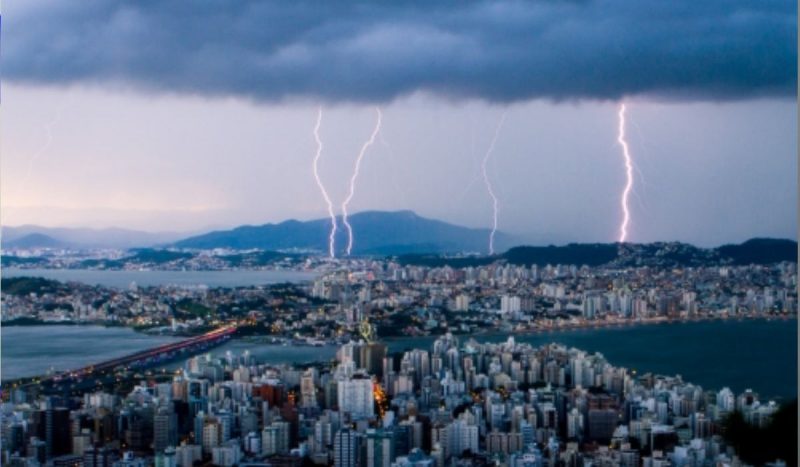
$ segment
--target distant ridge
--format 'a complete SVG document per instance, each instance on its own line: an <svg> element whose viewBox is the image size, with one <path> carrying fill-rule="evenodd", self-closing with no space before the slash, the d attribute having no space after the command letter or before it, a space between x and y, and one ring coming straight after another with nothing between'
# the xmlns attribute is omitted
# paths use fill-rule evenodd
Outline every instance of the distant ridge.
<svg viewBox="0 0 800 467"><path fill-rule="evenodd" d="M591 266L596 266L608 263L617 258L619 247L615 244L580 244L575 243L564 246L521 246L512 248L501 256L513 264L536 265L557 264L585 264Z"/></svg>
<svg viewBox="0 0 800 467"><path fill-rule="evenodd" d="M365 211L348 216L353 229L355 240L353 254L383 255L421 253L486 252L489 230L468 228L422 217L411 211L404 210L391 212L381 211ZM280 223L238 227L230 230L217 231L184 239L174 243L174 247L194 249L228 248L245 250L256 248L266 250L305 250L321 252L327 251L330 219L325 218L307 221L288 220ZM496 246L500 249L509 248L513 243L513 238L503 233L497 233ZM336 240L337 249L343 248L347 240L343 229L339 229Z"/></svg>
<svg viewBox="0 0 800 467"><path fill-rule="evenodd" d="M482 265L500 259L512 264L529 266L534 265L540 266L562 264L596 266L604 265L624 267L649 266L670 267L689 267L723 265L771 264L782 262L797 262L798 246L796 241L783 239L756 238L737 244L724 245L716 248L701 248L678 242L660 242L645 244L629 244L607 243L584 244L574 243L562 246L518 246L494 257L448 257L430 254L417 254L401 255L396 258L403 264L462 267Z"/></svg>
<svg viewBox="0 0 800 467"><path fill-rule="evenodd" d="M29 249L38 248L63 248L67 245L63 242L46 234L38 233L30 233L14 239L10 241L4 241L2 245L5 248Z"/></svg>
<svg viewBox="0 0 800 467"><path fill-rule="evenodd" d="M568 264L593 266L606 265L623 267L650 266L684 267L688 266L769 264L786 261L797 263L798 246L796 240L755 237L740 244L728 244L713 248L702 248L681 242L627 243L572 243L561 246L538 246L520 245L525 241L500 232L496 236L496 250L506 252L493 256L486 256L489 229L469 228L422 217L409 210L396 211L366 211L351 215L350 220L355 236L354 255L391 256L404 264L466 266L484 264L503 259L511 264L526 265ZM191 252L168 252L163 248L197 250L222 248L240 251L224 257L236 264L259 264L282 258L307 254L327 254L330 219L324 218L306 221L288 220L283 222L215 231L182 239L173 233L152 233L118 229L47 228L36 226L2 227L2 248L6 250L41 248L109 248L132 249L130 256L114 261L88 261L86 267L119 267L124 261L143 264L182 261L194 256ZM37 262L41 259L3 255L3 265ZM339 228L336 240L339 256L347 240L344 229Z"/></svg>
<svg viewBox="0 0 800 467"><path fill-rule="evenodd" d="M93 229L88 228L46 227L34 225L23 225L14 227L4 226L0 230L2 234L2 245L3 249L40 247L44 248L117 248L121 249L165 245L187 235L168 232L148 232L116 228ZM30 239L20 242L24 238L34 235L39 236L32 238L40 243L46 236L54 241L49 245L34 245Z"/></svg>
<svg viewBox="0 0 800 467"><path fill-rule="evenodd" d="M796 241L785 239L755 238L738 245L724 245L716 249L722 257L731 258L734 264L771 263L785 261L789 261L796 262L798 254L798 245Z"/></svg>

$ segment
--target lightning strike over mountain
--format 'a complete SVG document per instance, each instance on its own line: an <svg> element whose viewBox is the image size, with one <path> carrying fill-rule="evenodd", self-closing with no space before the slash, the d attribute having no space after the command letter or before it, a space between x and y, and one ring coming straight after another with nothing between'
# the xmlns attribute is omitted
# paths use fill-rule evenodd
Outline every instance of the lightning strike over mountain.
<svg viewBox="0 0 800 467"><path fill-rule="evenodd" d="M630 219L630 215L628 203L628 198L633 186L633 165L627 142L625 138L625 115L626 107L624 103L620 105L618 114L619 120L618 135L617 142L621 145L625 161L626 173L626 183L621 198L621 205L623 212L623 219L620 228L620 233L618 241L622 243L626 242L628 234L628 226Z"/></svg>
<svg viewBox="0 0 800 467"><path fill-rule="evenodd" d="M492 229L489 238L489 254L494 255L494 239L498 225L498 199L495 193L490 179L488 175L487 164L494 149L498 136L506 117L506 112L504 112L499 120L489 147L482 161L481 168L485 185L486 185L487 191L492 201L493 213L493 218Z"/></svg>
<svg viewBox="0 0 800 467"><path fill-rule="evenodd" d="M376 125L370 137L362 146L357 158L352 176L351 177L348 195L343 202L341 206L342 214L342 221L348 234L348 242L345 253L349 256L351 254L353 243L353 234L351 225L349 224L347 207L354 195L355 189L355 185L360 169L360 165L369 147L373 145L377 136L380 131L382 119L382 113L380 108L376 107L377 119Z"/></svg>
<svg viewBox="0 0 800 467"><path fill-rule="evenodd" d="M332 202L322 182L318 172L318 164L323 148L323 144L320 138L319 133L322 117L322 110L321 106L318 110L317 120L313 131L314 137L317 144L317 150L313 162L313 171L314 177L322 195L327 205L328 213L331 220L331 228L329 236L329 257L335 258L335 236L337 229L336 219Z"/></svg>

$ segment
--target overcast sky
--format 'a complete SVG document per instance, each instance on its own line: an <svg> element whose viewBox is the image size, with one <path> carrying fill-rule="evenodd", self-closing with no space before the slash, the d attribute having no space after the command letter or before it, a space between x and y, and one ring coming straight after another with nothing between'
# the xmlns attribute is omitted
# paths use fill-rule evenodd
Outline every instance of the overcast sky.
<svg viewBox="0 0 800 467"><path fill-rule="evenodd" d="M318 106L322 107L320 174L337 206L343 198L358 150L375 125L375 105L383 111L382 139L367 152L350 211L411 209L422 215L475 227L491 225L491 205L479 168L502 114L507 114L487 169L499 196L499 229L550 242L616 240L622 215L618 199L625 182L624 163L617 139L617 108L621 101L628 106L628 138L636 166L629 241L679 240L710 246L760 236L797 237L796 130L797 11L795 1L551 1L533 2L395 2L388 4L309 2L230 2L200 5L186 2L73 2L7 1L2 12L2 124L0 189L3 225L34 224L195 231L208 228L323 217L327 210L310 170L316 147L312 133Z"/></svg>

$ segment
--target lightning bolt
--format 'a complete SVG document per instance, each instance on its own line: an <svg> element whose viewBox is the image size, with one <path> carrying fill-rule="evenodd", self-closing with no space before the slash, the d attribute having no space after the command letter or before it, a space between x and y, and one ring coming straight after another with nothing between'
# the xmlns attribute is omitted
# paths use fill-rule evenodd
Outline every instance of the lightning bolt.
<svg viewBox="0 0 800 467"><path fill-rule="evenodd" d="M618 115L619 120L618 135L617 141L622 147L626 170L626 182L621 199L621 205L623 213L623 219L620 228L619 242L622 243L626 242L628 234L628 226L630 219L630 215L628 203L628 198L633 186L633 165L627 142L625 138L625 115L626 107L624 103L620 103Z"/></svg>
<svg viewBox="0 0 800 467"><path fill-rule="evenodd" d="M323 144L320 138L319 134L322 118L322 108L319 106L317 118L313 133L317 146L316 154L313 160L313 174L321 193L327 205L328 213L331 220L331 228L329 236L329 257L335 258L335 236L337 229L336 219L332 202L320 178L318 170L318 164L323 148Z"/></svg>
<svg viewBox="0 0 800 467"><path fill-rule="evenodd" d="M376 107L377 119L376 125L369 139L363 144L356 160L353 173L350 179L349 191L347 196L341 205L342 215L342 221L348 234L348 243L346 249L346 253L349 257L351 253L353 244L353 234L352 227L348 220L348 214L347 207L354 195L356 181L359 174L361 162L369 147L373 145L381 127L382 115L380 108Z"/></svg>
<svg viewBox="0 0 800 467"><path fill-rule="evenodd" d="M504 112L501 117L495 129L494 135L482 161L481 168L483 175L483 179L489 195L492 201L493 211L493 218L492 229L489 238L489 254L494 255L494 239L498 225L498 212L499 208L498 203L498 198L494 192L492 184L487 172L487 164L493 151L499 134L506 117L506 112Z"/></svg>
<svg viewBox="0 0 800 467"><path fill-rule="evenodd" d="M20 182L20 187L22 188L26 186L33 172L34 166L39 158L45 154L51 145L53 140L53 129L60 119L66 107L70 105L72 101L72 96L70 95L64 98L54 114L43 126L45 134L45 138L44 142L34 154L29 158L26 172Z"/></svg>

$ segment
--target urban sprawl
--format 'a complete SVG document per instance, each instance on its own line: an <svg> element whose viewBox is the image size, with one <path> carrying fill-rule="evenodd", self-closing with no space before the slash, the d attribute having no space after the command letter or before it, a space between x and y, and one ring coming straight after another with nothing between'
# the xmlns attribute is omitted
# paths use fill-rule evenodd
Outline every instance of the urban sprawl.
<svg viewBox="0 0 800 467"><path fill-rule="evenodd" d="M327 261L312 258L291 267L318 274L307 283L231 288L130 286L123 289L23 278L4 279L2 323L96 323L130 326L146 332L190 335L233 324L241 334L297 345L339 345L335 361L303 365L269 365L248 354L194 355L176 371L142 371L122 379L120 385L77 394L43 395L32 389L5 389L2 410L2 464L10 466L150 466L237 465L436 466L501 465L512 466L690 466L745 465L723 433L727 418L735 412L754 427L766 427L780 406L748 390L738 394L725 387L708 390L674 376L656 375L613 366L602 355L554 344L538 347L516 342L512 334L566 328L702 319L795 316L797 304L797 264L676 268L640 267L519 266L501 263L463 268L412 266L386 260ZM438 335L431 347L390 354L381 338L401 335ZM510 334L505 343L481 343L479 333Z"/></svg>

